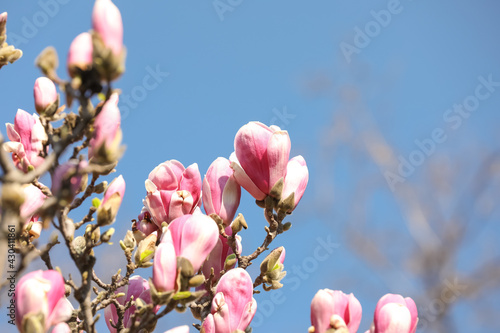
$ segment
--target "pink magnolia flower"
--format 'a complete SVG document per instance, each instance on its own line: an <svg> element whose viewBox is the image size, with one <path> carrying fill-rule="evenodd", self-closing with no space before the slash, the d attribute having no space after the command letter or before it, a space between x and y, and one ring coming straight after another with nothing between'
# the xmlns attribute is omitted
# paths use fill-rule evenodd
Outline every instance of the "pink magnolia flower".
<svg viewBox="0 0 500 333"><path fill-rule="evenodd" d="M96 117L94 123L94 137L90 140L89 151L89 159L100 154L110 155L114 156L118 154L119 148L121 142L122 134L120 127L121 121L121 117L118 105L119 98L117 93L113 93L107 102L103 106L100 112Z"/></svg>
<svg viewBox="0 0 500 333"><path fill-rule="evenodd" d="M82 188L82 183L86 183L87 177L81 174L74 175L77 169L85 168L88 164L86 160L79 161L75 159L72 159L58 166L54 172L52 182L52 194L57 195L62 187L63 183L67 182L70 188L72 199Z"/></svg>
<svg viewBox="0 0 500 333"><path fill-rule="evenodd" d="M108 225L114 222L115 219L122 202L125 192L126 184L124 180L122 175L118 176L120 177L115 178L107 188L104 194L103 200L99 206L97 213L97 220L99 225Z"/></svg>
<svg viewBox="0 0 500 333"><path fill-rule="evenodd" d="M82 71L88 70L92 66L93 58L93 50L92 37L87 31L78 35L72 42L69 49L67 59L67 66L68 72L71 77L75 77L78 73L78 69Z"/></svg>
<svg viewBox="0 0 500 333"><path fill-rule="evenodd" d="M249 325L255 314L257 309L257 303L253 297L253 283L249 274L241 268L236 268L229 271L222 276L216 288L216 294L212 302L211 314L209 314L203 322L201 332L206 333L231 333L237 330L245 331Z"/></svg>
<svg viewBox="0 0 500 333"><path fill-rule="evenodd" d="M356 333L361 321L362 313L362 309L359 302L352 293L348 295L345 294L341 291L335 291L328 289L322 289L317 292L311 303L311 323L315 329L315 333L322 333L327 331L330 327L332 316L337 315L342 322L348 329L350 333Z"/></svg>
<svg viewBox="0 0 500 333"><path fill-rule="evenodd" d="M48 139L47 135L37 115L31 115L25 111L19 109L15 117L14 125L9 123L6 124L7 135L11 141L4 144L4 149L9 152L13 153L12 157L14 162L18 168L26 172L28 171L29 166L37 167L43 163L44 158L39 155L43 149L43 142Z"/></svg>
<svg viewBox="0 0 500 333"><path fill-rule="evenodd" d="M25 199L24 203L20 206L20 215L24 222L24 226L25 228L30 222L34 222L29 233L35 238L39 238L42 228L42 224L41 221L38 221L39 217L36 213L39 208L44 204L46 197L39 188L31 184L23 185L23 188Z"/></svg>
<svg viewBox="0 0 500 333"><path fill-rule="evenodd" d="M284 182L284 190L281 197L285 200L288 195L295 191L294 201L295 205L299 202L305 190L308 180L308 174L307 167L303 158L298 156L289 161L289 156L291 145L288 133L275 126L268 127L260 122L251 122L240 128L236 135L234 144L235 148L235 153L230 157L231 165L234 171L234 176L237 182L251 194L256 200L263 200L268 195L275 184L282 178Z"/></svg>
<svg viewBox="0 0 500 333"><path fill-rule="evenodd" d="M418 312L415 302L409 297L404 298L400 295L394 294L387 294L378 301L375 311L373 324L369 332L372 333L412 333L416 332L418 320Z"/></svg>
<svg viewBox="0 0 500 333"><path fill-rule="evenodd" d="M123 47L123 27L122 18L119 9L113 4L111 0L96 0L93 10L92 17L92 22L93 28L100 36L105 46L111 50L117 56L121 54Z"/></svg>
<svg viewBox="0 0 500 333"><path fill-rule="evenodd" d="M145 238L153 232L157 232L161 230L156 224L151 221L151 215L144 206L141 212L138 217L138 220L132 223L132 231L134 232L134 236L137 242L139 242Z"/></svg>
<svg viewBox="0 0 500 333"><path fill-rule="evenodd" d="M208 216L201 214L192 215L188 214L180 217L172 221L168 227L167 231L162 236L161 242L156 251L153 264L153 282L158 291L170 291L176 288L175 284L177 271L176 257L182 257L190 261L195 272L198 271L208 255L216 245L219 234L218 228L214 221Z"/></svg>
<svg viewBox="0 0 500 333"><path fill-rule="evenodd" d="M234 218L237 209L239 205L241 194L241 189L234 178L232 169L231 169L229 160L219 157L211 164L203 181L202 191L203 203L205 211L207 215L216 214L220 216L226 226L230 224Z"/></svg>
<svg viewBox="0 0 500 333"><path fill-rule="evenodd" d="M211 268L214 268L214 276L216 282L219 278L220 272L224 269L226 261L229 256L234 253L232 249L228 243L228 239L220 235L215 246L208 256L202 267L202 271L205 277L209 277L211 272ZM241 253L242 249L241 236L236 234L236 245L238 253ZM226 235L230 236L232 233L231 226L227 226L225 230ZM202 285L200 289L205 288Z"/></svg>
<svg viewBox="0 0 500 333"><path fill-rule="evenodd" d="M46 332L51 327L70 319L72 311L72 306L64 296L65 293L64 280L62 276L58 271L52 270L43 271L39 270L27 274L21 278L17 284L15 296L16 304L16 324L21 333L23 333L22 321L26 316L42 314L44 318Z"/></svg>
<svg viewBox="0 0 500 333"><path fill-rule="evenodd" d="M119 202L120 204L123 199L125 193L126 185L126 184L122 175L121 175L117 177L107 186L106 191L105 190L103 200L101 204L103 205L116 193L118 194L120 198Z"/></svg>
<svg viewBox="0 0 500 333"><path fill-rule="evenodd" d="M164 333L189 333L189 326L185 325L184 326L180 326L169 330Z"/></svg>
<svg viewBox="0 0 500 333"><path fill-rule="evenodd" d="M117 298L118 302L123 305L133 296L136 301L139 297L146 304L151 304L151 298L148 281L140 276L136 275L129 278L129 284L119 288L115 293L124 293L125 295ZM111 333L116 333L117 331L112 325L111 327L110 318L115 326L118 320L117 310L114 304L110 304L105 310L104 314L107 326ZM133 306L125 311L123 321L124 327L127 328L132 324L130 320L137 307ZM155 313L158 311L159 307L154 308Z"/></svg>
<svg viewBox="0 0 500 333"><path fill-rule="evenodd" d="M39 77L35 82L34 89L34 93L35 107L38 113L43 112L47 107L51 105L57 101L58 97L55 85L49 78L45 77Z"/></svg>
<svg viewBox="0 0 500 333"><path fill-rule="evenodd" d="M145 186L147 191L147 195L143 203L149 213L153 222L160 227L162 222L169 223L176 218L188 214L192 214L200 204L201 194L201 177L198 169L198 165L195 163L186 168L179 162L175 160L170 160L159 165L150 173L148 178L145 182Z"/></svg>

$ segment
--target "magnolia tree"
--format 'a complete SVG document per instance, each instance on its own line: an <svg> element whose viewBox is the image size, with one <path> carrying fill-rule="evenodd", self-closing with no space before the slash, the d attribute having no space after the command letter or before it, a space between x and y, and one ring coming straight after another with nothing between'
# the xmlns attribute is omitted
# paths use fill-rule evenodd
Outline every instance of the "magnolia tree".
<svg viewBox="0 0 500 333"><path fill-rule="evenodd" d="M113 88L113 82L124 73L125 53L121 13L110 0L96 0L92 16L92 31L79 34L70 45L67 60L68 80L61 79L57 73L58 59L54 48L46 48L35 61L43 74L34 84L35 115L19 109L12 124L6 124L8 141L2 141L0 156L2 191L1 195L2 257L10 258L3 264L10 270L23 271L35 257L40 257L48 269L29 272L18 280L9 307L10 322L22 333L96 332L95 325L102 315L110 332L152 332L160 319L174 310L181 311L190 310L195 321L194 328L205 333L251 332L251 323L259 303L254 297L260 287L267 292L280 288L285 274L285 248L279 247L263 256L277 236L289 230L292 223L283 221L297 208L308 182L308 169L303 156L290 157L291 143L288 133L275 126L267 126L259 122L249 122L235 134L234 151L228 159L219 156L210 166L202 180L197 164L186 166L175 160L168 160L153 168L146 180L143 208L123 240L115 241L120 246L127 261L126 268L105 281L93 270L98 259L93 249L113 240L113 224L125 193L125 179L119 175L109 184L100 177L115 173L124 150L121 145L120 112L118 108L119 92ZM360 325L362 309L354 295L323 288L311 300L311 327L303 322L304 332L357 332ZM412 299L387 293L378 302L369 332L384 333L415 333L418 320L416 306ZM248 227L243 215L237 214L242 188L249 192L264 212L266 232L261 246L252 251L243 248L243 230ZM80 275L78 284L71 275L53 267L50 254L55 245L65 246ZM0 67L18 59L23 53L6 43L7 12L0 15ZM49 228L55 228L60 236L40 246L36 239ZM260 275L252 277L245 270L259 259ZM80 220L74 220L75 209L87 205L89 212ZM140 275L142 269L152 266L152 275L147 280ZM51 174L50 187L38 181L43 174ZM13 267L14 252L21 257L21 267ZM180 333L190 331L187 325L167 331ZM66 101L62 105L58 89ZM76 300L74 308L69 298Z"/></svg>

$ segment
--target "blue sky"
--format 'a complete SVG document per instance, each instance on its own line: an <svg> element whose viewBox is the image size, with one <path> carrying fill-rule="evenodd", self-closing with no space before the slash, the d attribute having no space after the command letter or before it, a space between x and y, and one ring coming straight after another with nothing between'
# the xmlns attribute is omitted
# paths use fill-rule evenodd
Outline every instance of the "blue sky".
<svg viewBox="0 0 500 333"><path fill-rule="evenodd" d="M219 156L228 157L233 150L234 135L241 126L252 120L277 124L289 131L292 142L292 155L303 154L310 168L310 183L302 202L290 219L294 227L276 241L276 246L284 245L287 250L286 266L289 272L283 292L274 298L269 294L256 296L259 307L254 332L306 331L309 324L309 303L319 288L341 289L357 295L365 309L360 332L369 327L377 298L388 292L417 297L423 287L395 261L390 272L391 284L358 258L349 247L351 240L343 231L351 216L343 207L352 204L352 187L365 186L341 149L339 159L330 157L325 136L345 102L342 97L346 87L357 90L354 104L363 106L386 140L402 156L408 158L416 148L415 140L430 139L435 128L442 128L448 139L436 146L435 159L453 154L460 157L479 147L487 151L498 150L500 91L495 90L454 130L445 118L446 111L475 93L481 77L500 82L499 7L496 1L446 0L436 2L420 0L382 1L231 1L115 1L122 13L124 24L124 42L127 48L127 72L114 86L130 97L121 99L122 125L127 150L117 170L127 181L127 192L115 227L117 239L123 236L132 219L140 212L145 180L150 170L165 160L176 159L187 165L198 162L202 176L212 161ZM18 107L33 113L32 86L39 73L32 63L44 46L53 45L60 52L60 77L67 78L65 64L67 49L75 36L90 29L92 1L60 0L21 2L16 1L2 2L0 10L9 12L8 39L24 51L23 59L0 70L1 123L12 122ZM386 186L373 193L365 223L377 229L407 233L404 220ZM264 218L249 195L244 194L240 208L251 228L242 234L244 250L256 248L263 238ZM100 249L108 255L97 268L106 276L125 264L117 260L118 251ZM172 314L157 325L158 333L178 324L191 322L189 315ZM469 262L477 249L472 245L458 260L464 270L471 269ZM387 251L395 255L408 252L414 244L402 242ZM143 81L152 72L158 73L156 88L146 91ZM407 180L418 185L423 175L423 168L418 168ZM347 44L358 50L347 58L340 47ZM469 309L461 304L453 316L462 319ZM320 91L313 93L307 89L311 82L322 83ZM473 317L456 331L462 333L473 327ZM318 246L329 254L321 261L315 255ZM228 11L218 12L213 3L226 4ZM382 11L389 14L381 25L376 19ZM498 227L491 227L484 233L499 236ZM379 169L373 168L373 174L383 177ZM481 332L492 332L493 328L484 326ZM64 254L56 265L64 266ZM366 34L365 38L357 36L359 29ZM492 302L497 310L500 305L497 300ZM249 270L255 276L257 265ZM357 130L363 130L363 118ZM427 308L429 303L424 301L421 308Z"/></svg>

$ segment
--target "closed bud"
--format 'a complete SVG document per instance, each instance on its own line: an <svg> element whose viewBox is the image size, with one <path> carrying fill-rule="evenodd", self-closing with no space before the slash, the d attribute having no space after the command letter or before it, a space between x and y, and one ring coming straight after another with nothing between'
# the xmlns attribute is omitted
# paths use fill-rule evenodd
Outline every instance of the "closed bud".
<svg viewBox="0 0 500 333"><path fill-rule="evenodd" d="M99 164L112 164L116 162L121 155L123 149L121 148L122 132L120 127L121 121L120 111L118 107L118 102L119 98L117 93L113 93L109 99L109 100L104 103L100 112L96 117L94 121L94 130L92 139L90 141L88 155L92 162Z"/></svg>
<svg viewBox="0 0 500 333"><path fill-rule="evenodd" d="M232 231L233 235L234 235L242 230L243 228L247 230L248 226L244 217L241 213L240 213L232 223L231 226Z"/></svg>
<svg viewBox="0 0 500 333"><path fill-rule="evenodd" d="M104 192L108 185L107 181L104 181L94 186L94 193L100 194Z"/></svg>
<svg viewBox="0 0 500 333"><path fill-rule="evenodd" d="M189 286L192 287L197 287L203 284L205 280L205 279L204 275L196 275L189 279Z"/></svg>
<svg viewBox="0 0 500 333"><path fill-rule="evenodd" d="M103 200L100 205L97 211L97 221L100 226L108 225L114 222L117 213L122 201L125 191L125 181L121 175L115 179L105 191Z"/></svg>
<svg viewBox="0 0 500 333"><path fill-rule="evenodd" d="M232 169L231 169L229 160L219 157L211 164L203 180L202 189L203 203L206 213L211 216L215 214L222 220L227 227L233 219L240 202L241 189L234 178Z"/></svg>
<svg viewBox="0 0 500 333"><path fill-rule="evenodd" d="M35 82L34 89L34 93L35 107L36 111L40 114L45 113L46 110L53 109L53 112L48 112L53 114L58 107L58 96L55 85L49 78L45 77L39 77Z"/></svg>
<svg viewBox="0 0 500 333"><path fill-rule="evenodd" d="M311 303L311 324L313 325L315 333L334 332L348 332L353 333L357 332L360 324L362 313L362 309L360 304L353 294L346 295L341 291L335 291L328 289L318 290Z"/></svg>
<svg viewBox="0 0 500 333"><path fill-rule="evenodd" d="M59 64L58 57L57 53L54 47L50 46L44 49L39 55L35 61L36 64L45 76L52 78L57 77L56 72Z"/></svg>
<svg viewBox="0 0 500 333"><path fill-rule="evenodd" d="M287 223L283 224L283 231L287 231L292 227L292 223L290 222L285 222Z"/></svg>
<svg viewBox="0 0 500 333"><path fill-rule="evenodd" d="M224 266L224 270L226 270L226 271L234 267L237 262L237 259L235 254L231 254L226 258Z"/></svg>
<svg viewBox="0 0 500 333"><path fill-rule="evenodd" d="M101 235L101 242L105 243L109 242L115 231L115 229L113 228L111 228L106 231L106 232Z"/></svg>
<svg viewBox="0 0 500 333"><path fill-rule="evenodd" d="M136 247L136 241L131 230L128 230L125 237L123 241L125 247L132 250Z"/></svg>

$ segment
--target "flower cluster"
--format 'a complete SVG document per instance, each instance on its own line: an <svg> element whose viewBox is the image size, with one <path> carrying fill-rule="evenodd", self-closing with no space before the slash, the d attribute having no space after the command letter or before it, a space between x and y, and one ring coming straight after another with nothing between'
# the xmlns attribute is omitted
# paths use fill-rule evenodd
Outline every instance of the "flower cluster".
<svg viewBox="0 0 500 333"><path fill-rule="evenodd" d="M357 332L361 321L362 313L361 303L355 298L353 294L346 295L341 291L333 291L328 289L318 290L311 303L311 326L309 330L310 333L340 332L346 332L353 333ZM418 319L417 307L411 298L404 298L400 295L388 294L380 299L376 306L373 323L370 329L365 333L414 333L417 327Z"/></svg>
<svg viewBox="0 0 500 333"><path fill-rule="evenodd" d="M253 121L241 127L235 135L233 152L213 160L203 178L197 163L186 166L177 160L167 160L154 168L145 181L145 194L138 217L119 244L127 262L126 271L113 274L108 282L98 277L94 267L97 257L95 247L110 243L115 229L109 228L116 220L125 195L126 183L121 174L109 183L98 178L113 173L123 152L120 110L118 106L119 90L111 89L111 82L123 74L125 54L121 13L111 0L95 0L92 16L92 31L79 34L70 45L67 60L68 82L57 76L57 55L53 49L45 49L36 61L45 76L36 80L33 91L36 115L19 109L12 124L7 124L8 141L1 147L13 157L0 163L5 181L2 187L2 218L22 226L14 247L22 257L23 265L31 259L30 251L39 255L49 269L27 273L18 282L15 293L15 323L21 333L41 333L95 332L96 312L103 310L107 327L111 333L153 332L158 320L173 310L184 311L189 307L194 317L201 322L195 326L203 333L233 333L250 332L258 301L252 296L260 292L259 287L268 292L283 287L286 247L278 246L261 259L276 237L290 229L291 223L284 220L296 209L304 194L309 180L308 166L301 155L290 158L292 147L288 131ZM360 302L351 294L326 289L318 291L312 301L310 333L356 332L360 326L362 311ZM378 301L371 327L366 333L415 333L418 321L417 307L411 298L388 294ZM243 254L243 229L259 225L247 223L242 213L238 213L243 187L263 211L266 223L263 244L247 255ZM52 267L49 250L60 243L65 244L81 278L81 285ZM38 249L35 239L51 225L62 235L62 242L53 236L45 248ZM90 197L92 202L86 214L76 223L70 216ZM246 269L260 257L260 272L253 279ZM0 14L0 38L5 36L6 14ZM189 333L189 326L179 326L164 333ZM51 187L46 186L39 181L44 174L50 175ZM137 274L137 270L150 267L149 279ZM62 113L78 101L80 105L75 112ZM72 294L79 305L75 310L68 299ZM58 91L65 97L66 104L62 104Z"/></svg>

